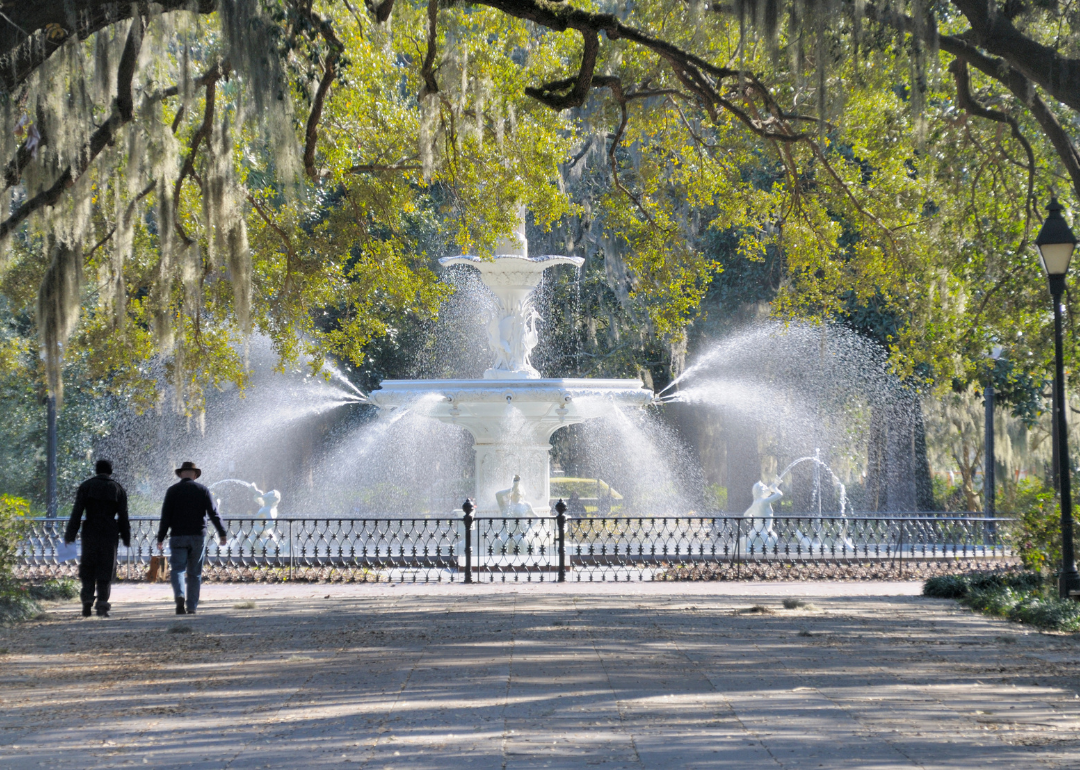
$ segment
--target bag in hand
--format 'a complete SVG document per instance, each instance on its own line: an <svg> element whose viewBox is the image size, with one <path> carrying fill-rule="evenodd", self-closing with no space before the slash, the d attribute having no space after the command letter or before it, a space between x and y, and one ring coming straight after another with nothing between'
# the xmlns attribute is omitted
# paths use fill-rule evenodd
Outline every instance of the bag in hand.
<svg viewBox="0 0 1080 770"><path fill-rule="evenodd" d="M155 555L151 557L149 569L147 575L147 582L161 582L165 581L167 577L168 567L167 558L163 555Z"/></svg>

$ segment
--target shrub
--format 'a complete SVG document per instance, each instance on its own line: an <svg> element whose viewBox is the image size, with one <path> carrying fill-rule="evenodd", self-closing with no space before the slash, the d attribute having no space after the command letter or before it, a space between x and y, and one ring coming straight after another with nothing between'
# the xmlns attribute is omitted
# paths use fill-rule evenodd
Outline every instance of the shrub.
<svg viewBox="0 0 1080 770"><path fill-rule="evenodd" d="M0 594L0 624L12 623L36 617L40 613L40 609L25 587L11 585L5 593Z"/></svg>
<svg viewBox="0 0 1080 770"><path fill-rule="evenodd" d="M1057 572L1061 562L1060 508L1053 490L1036 479L1026 479L1012 485L999 508L1013 512L1017 519L1009 528L1006 534L1007 540L1019 556L1025 569L1048 573Z"/></svg>
<svg viewBox="0 0 1080 770"><path fill-rule="evenodd" d="M30 512L28 500L8 495L0 495L0 593L10 592L14 586L13 574L18 546L25 534Z"/></svg>
<svg viewBox="0 0 1080 770"><path fill-rule="evenodd" d="M73 599L79 596L80 592L77 583L72 580L50 580L41 585L29 585L28 592L31 598L37 601L60 601Z"/></svg>
<svg viewBox="0 0 1080 770"><path fill-rule="evenodd" d="M931 578L924 583L923 596L939 598L950 598L977 611L1050 630L1080 631L1080 603L1056 597L1053 581L1048 581L1042 574L1034 572L1017 573L975 573L967 575L948 575Z"/></svg>
<svg viewBox="0 0 1080 770"><path fill-rule="evenodd" d="M1055 597L1029 597L1024 599L1012 608L1009 615L1011 619L1030 624L1037 627L1066 631L1080 631L1080 603L1070 600L1065 600Z"/></svg>
<svg viewBox="0 0 1080 770"><path fill-rule="evenodd" d="M958 599L966 595L968 588L968 584L963 576L955 575L946 575L933 577L925 581L922 592L924 596L936 598Z"/></svg>

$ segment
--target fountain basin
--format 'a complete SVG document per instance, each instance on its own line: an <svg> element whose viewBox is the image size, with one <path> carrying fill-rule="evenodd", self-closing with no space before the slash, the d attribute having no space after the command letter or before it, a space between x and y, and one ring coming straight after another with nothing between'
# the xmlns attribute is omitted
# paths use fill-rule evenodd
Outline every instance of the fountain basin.
<svg viewBox="0 0 1080 770"><path fill-rule="evenodd" d="M533 379L474 380L385 380L369 399L381 409L413 408L426 416L467 429L474 439L476 504L480 515L498 514L495 491L509 487L514 474L519 474L529 501L537 513L549 513L550 437L559 428L608 415L616 408L641 408L653 402L653 393L638 379Z"/></svg>

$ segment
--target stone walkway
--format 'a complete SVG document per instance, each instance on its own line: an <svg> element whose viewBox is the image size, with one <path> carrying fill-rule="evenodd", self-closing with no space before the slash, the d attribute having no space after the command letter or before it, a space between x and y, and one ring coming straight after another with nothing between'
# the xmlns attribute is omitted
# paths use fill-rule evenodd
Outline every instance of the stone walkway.
<svg viewBox="0 0 1080 770"><path fill-rule="evenodd" d="M946 601L920 599L913 584L720 584L705 585L605 586L206 586L201 614L185 619L171 614L167 586L119 586L113 619L81 619L74 603L53 607L43 619L0 632L0 768L21 768L417 768L808 768L1080 768L1080 639L1033 633L1020 626L976 616ZM784 609L783 597L809 597L810 607Z"/></svg>

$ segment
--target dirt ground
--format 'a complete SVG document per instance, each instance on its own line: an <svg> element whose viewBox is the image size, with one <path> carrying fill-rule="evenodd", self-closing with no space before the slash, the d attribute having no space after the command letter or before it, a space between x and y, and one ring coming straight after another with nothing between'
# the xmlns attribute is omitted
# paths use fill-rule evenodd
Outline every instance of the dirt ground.
<svg viewBox="0 0 1080 770"><path fill-rule="evenodd" d="M210 585L196 617L175 617L166 585L119 585L112 619L82 619L76 603L51 606L42 619L0 630L0 764L4 768L537 768L1080 768L1080 637L1037 633L1021 626L972 614L949 601L922 599L913 583L666 584L648 585ZM802 598L808 605L786 610L783 598Z"/></svg>

